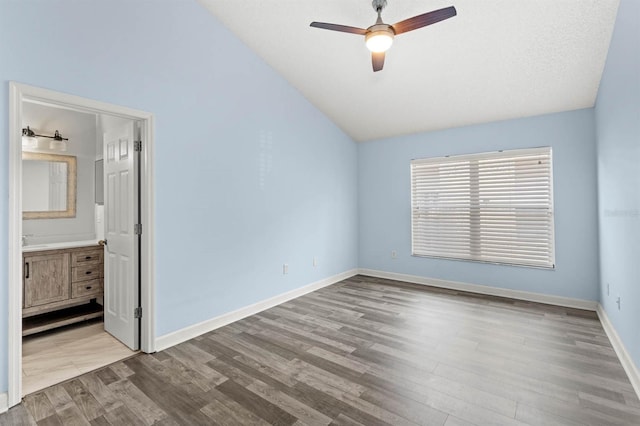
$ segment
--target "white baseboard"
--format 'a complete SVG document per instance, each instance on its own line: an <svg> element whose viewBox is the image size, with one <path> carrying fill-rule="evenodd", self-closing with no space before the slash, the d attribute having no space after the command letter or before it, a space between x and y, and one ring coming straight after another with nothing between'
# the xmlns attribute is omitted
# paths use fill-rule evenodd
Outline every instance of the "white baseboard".
<svg viewBox="0 0 640 426"><path fill-rule="evenodd" d="M0 393L0 414L3 413L5 413L8 409L8 393L6 392L2 393Z"/></svg>
<svg viewBox="0 0 640 426"><path fill-rule="evenodd" d="M359 269L359 274L380 278L402 281L442 288L503 297L521 300L541 303L565 307L596 311L598 303L593 301L529 292L460 282L397 273L366 269Z"/></svg>
<svg viewBox="0 0 640 426"><path fill-rule="evenodd" d="M353 269L315 282L305 286L270 298L225 314L184 328L180 330L155 338L155 349L159 351L178 344L208 332L244 318L319 289L336 283L353 276L357 274L357 270Z"/></svg>
<svg viewBox="0 0 640 426"><path fill-rule="evenodd" d="M605 331L635 391L640 399L640 373L638 369L615 329L602 305L598 303L597 308L597 313Z"/></svg>

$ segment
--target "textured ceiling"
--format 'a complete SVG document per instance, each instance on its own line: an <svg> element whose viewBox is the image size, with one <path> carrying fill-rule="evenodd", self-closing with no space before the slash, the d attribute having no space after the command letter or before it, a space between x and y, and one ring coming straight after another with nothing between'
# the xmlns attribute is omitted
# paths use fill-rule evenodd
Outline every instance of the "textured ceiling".
<svg viewBox="0 0 640 426"><path fill-rule="evenodd" d="M357 142L399 135L590 107L594 105L618 7L619 0L390 0L382 15L384 21L391 24L422 13L454 5L458 12L457 16L437 24L397 36L387 54L384 70L372 73L370 55L361 36L308 27L313 20L366 28L373 24L376 16L369 0L200 0L219 20Z"/></svg>

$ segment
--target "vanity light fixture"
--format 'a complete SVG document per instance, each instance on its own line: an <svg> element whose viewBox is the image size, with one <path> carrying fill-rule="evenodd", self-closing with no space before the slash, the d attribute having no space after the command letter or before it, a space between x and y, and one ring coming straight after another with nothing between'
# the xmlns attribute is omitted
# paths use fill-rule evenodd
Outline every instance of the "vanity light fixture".
<svg viewBox="0 0 640 426"><path fill-rule="evenodd" d="M60 151L66 151L68 138L63 138L57 129L54 136L42 135L37 134L27 126L27 127L22 129L22 143L23 147L28 148L33 148L37 147L38 143L37 138L41 137L46 138L52 139L49 145L49 149Z"/></svg>

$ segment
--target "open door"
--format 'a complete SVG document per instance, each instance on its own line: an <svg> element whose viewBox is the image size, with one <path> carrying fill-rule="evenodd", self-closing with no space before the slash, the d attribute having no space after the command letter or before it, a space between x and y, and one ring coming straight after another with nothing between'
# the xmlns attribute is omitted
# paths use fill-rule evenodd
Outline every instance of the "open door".
<svg viewBox="0 0 640 426"><path fill-rule="evenodd" d="M104 134L103 152L104 156L104 202L105 206L104 221L105 230L104 315L105 330L129 347L134 350L139 349L139 315L137 315L140 297L139 288L139 225L138 168L137 153L135 149L135 121L130 121L125 125L111 130Z"/></svg>

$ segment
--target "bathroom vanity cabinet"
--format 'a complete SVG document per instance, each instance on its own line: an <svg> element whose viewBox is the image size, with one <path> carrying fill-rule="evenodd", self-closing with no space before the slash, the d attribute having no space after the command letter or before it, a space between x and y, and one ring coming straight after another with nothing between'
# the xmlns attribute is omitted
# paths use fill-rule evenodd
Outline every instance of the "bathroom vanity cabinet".
<svg viewBox="0 0 640 426"><path fill-rule="evenodd" d="M101 303L103 296L103 248L97 245L91 246L23 253L23 336L93 318L102 317L103 311Z"/></svg>

